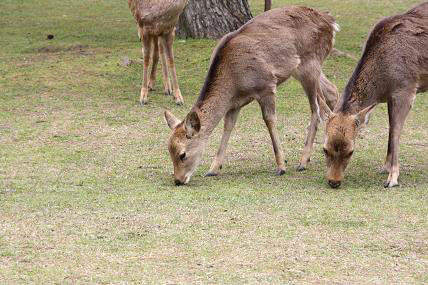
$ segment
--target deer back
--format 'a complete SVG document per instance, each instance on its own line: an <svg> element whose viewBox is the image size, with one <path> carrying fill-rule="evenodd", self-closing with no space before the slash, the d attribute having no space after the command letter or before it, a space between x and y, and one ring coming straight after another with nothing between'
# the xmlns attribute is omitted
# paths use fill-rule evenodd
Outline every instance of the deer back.
<svg viewBox="0 0 428 285"><path fill-rule="evenodd" d="M271 10L253 19L236 31L227 35L221 40L212 57L211 64L205 83L197 102L197 106L209 97L211 89L221 90L225 88L229 89L233 88L235 92L250 94L262 90L268 86L274 86L278 85L290 77L294 69L303 62L314 60L320 65L332 49L335 33L338 29L333 17L327 14L305 7L285 7Z"/></svg>
<svg viewBox="0 0 428 285"><path fill-rule="evenodd" d="M413 84L426 74L428 74L428 53L426 52L428 44L428 1L403 14L387 17L377 23L369 35L364 48L363 54L346 86L345 91L335 111L346 112L355 112L372 104L378 102L385 102L395 89L408 85Z"/></svg>

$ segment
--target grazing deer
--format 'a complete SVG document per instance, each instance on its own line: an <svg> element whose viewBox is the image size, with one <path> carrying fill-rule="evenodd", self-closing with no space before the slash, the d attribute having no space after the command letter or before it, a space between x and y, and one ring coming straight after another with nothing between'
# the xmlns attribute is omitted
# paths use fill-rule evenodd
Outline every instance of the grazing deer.
<svg viewBox="0 0 428 285"><path fill-rule="evenodd" d="M207 176L218 175L224 159L227 144L241 108L254 100L258 102L272 141L277 165L277 175L285 174L285 161L277 130L277 120L275 106L275 95L278 86L292 76L301 82L309 101L312 114L304 149L298 170L304 170L309 160L319 120L318 94L325 98L330 106L334 106L338 98L337 88L323 75L321 65L334 45L334 34L339 29L332 16L306 7L292 7L271 10L253 19L236 31L224 36L213 52L211 63L205 82L198 98L185 120L181 122L168 111L164 113L167 124L172 130L168 148L174 165L175 184L179 185L188 183L201 157L209 136L220 120L224 117L224 131L219 149Z"/></svg>
<svg viewBox="0 0 428 285"><path fill-rule="evenodd" d="M173 46L176 25L179 17L187 3L187 0L128 0L128 4L131 11L137 22L138 28L138 34L143 44L144 66L142 86L140 96L140 103L143 105L147 103L149 89L153 89L156 78L156 68L160 55L162 63L164 91L167 96L172 93L169 77L170 72L172 76L173 93L176 104L180 105L184 103L178 83L174 61ZM152 67L149 80L149 67L151 62Z"/></svg>
<svg viewBox="0 0 428 285"><path fill-rule="evenodd" d="M389 173L389 177L385 183L384 187L393 187L398 185L399 169L398 156L400 134L407 116L417 93L428 91L428 1L405 13L383 19L372 30L366 43L362 57L347 85L345 91L333 113L320 97L320 104L328 118L325 137L324 150L327 162L327 177L329 185L334 188L339 187L343 178L345 169L354 151L355 139L361 127L368 118L369 114L378 103L387 102L389 118L389 136L388 147L384 171Z"/></svg>

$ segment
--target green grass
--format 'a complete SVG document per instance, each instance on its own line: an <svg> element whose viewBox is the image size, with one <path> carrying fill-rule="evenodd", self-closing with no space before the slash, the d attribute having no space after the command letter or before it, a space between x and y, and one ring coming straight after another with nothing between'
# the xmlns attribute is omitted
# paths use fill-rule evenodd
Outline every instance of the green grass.
<svg viewBox="0 0 428 285"><path fill-rule="evenodd" d="M290 166L285 176L274 177L275 165L269 137L257 105L251 104L243 110L230 142L227 162L219 177L203 178L220 142L221 124L213 134L201 164L188 187L174 187L167 142L170 131L162 119L162 110L169 109L182 119L187 113L201 88L215 41L205 40L176 40L175 45L179 80L186 104L183 108L175 106L171 97L163 96L160 81L157 90L149 95L150 104L143 108L138 105L142 68L138 63L125 68L118 63L126 55L136 61L141 57L134 22L124 1L45 0L41 1L1 0L0 8L0 284L29 283L181 283L286 283L295 284L314 283L371 284L428 283L428 218L427 134L428 104L425 94L420 94L406 124L401 143L401 187L385 191L381 186L386 177L377 173L384 160L388 132L386 106L378 107L367 130L359 141L342 188L333 191L326 186L324 160L321 153L322 127L319 133L309 170L303 173L295 172L309 119L309 106L301 88L294 80L279 88L277 106L281 140ZM369 1L347 0L297 1L277 0L274 5L301 4L331 11L343 29L337 36L336 47L358 58L368 31L382 16L404 11L418 2L413 0ZM341 91L357 62L348 58L331 58L325 64L325 72ZM253 14L261 13L264 1L252 0ZM46 40L48 33L56 37L52 40Z"/></svg>

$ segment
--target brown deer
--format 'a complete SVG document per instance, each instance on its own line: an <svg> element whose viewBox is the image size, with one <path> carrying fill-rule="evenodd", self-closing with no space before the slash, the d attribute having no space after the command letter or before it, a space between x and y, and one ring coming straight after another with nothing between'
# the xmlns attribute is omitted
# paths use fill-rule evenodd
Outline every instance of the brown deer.
<svg viewBox="0 0 428 285"><path fill-rule="evenodd" d="M228 34L220 41L213 53L210 67L205 82L198 98L187 117L181 122L168 111L164 114L168 125L172 130L168 148L173 162L176 186L188 183L201 157L209 136L224 116L224 131L219 149L207 176L218 175L224 159L227 144L241 108L254 100L258 102L272 141L277 165L277 175L285 174L285 161L277 130L277 120L275 106L275 95L278 86L292 76L301 83L308 98L312 114L304 149L298 170L304 170L309 160L319 120L318 94L325 98L330 106L334 106L338 98L337 88L324 76L321 67L323 62L333 47L335 33L339 29L332 16L306 7L290 7L271 10L253 19L236 31Z"/></svg>
<svg viewBox="0 0 428 285"><path fill-rule="evenodd" d="M173 93L176 104L180 105L184 103L178 83L174 61L173 46L176 25L179 17L187 3L187 0L128 0L128 4L131 11L137 22L138 28L138 34L143 44L144 66L142 86L140 96L140 103L143 105L147 103L149 89L153 89L156 78L156 68L160 54L162 63L164 91L166 95ZM173 91L171 89L171 84L169 80L169 73L171 72ZM151 62L152 67L149 80L149 67Z"/></svg>
<svg viewBox="0 0 428 285"><path fill-rule="evenodd" d="M378 23L371 32L367 41L361 58L338 104L332 112L327 104L320 98L320 105L329 118L326 127L324 148L327 164L327 177L329 185L334 188L339 187L343 178L345 169L354 151L355 139L361 127L367 119L369 114L378 103L386 102L388 106L389 122L389 137L387 154L384 169L389 175L384 187L393 187L398 185L399 169L398 157L400 133L417 93L428 91L428 1L402 14L385 18Z"/></svg>

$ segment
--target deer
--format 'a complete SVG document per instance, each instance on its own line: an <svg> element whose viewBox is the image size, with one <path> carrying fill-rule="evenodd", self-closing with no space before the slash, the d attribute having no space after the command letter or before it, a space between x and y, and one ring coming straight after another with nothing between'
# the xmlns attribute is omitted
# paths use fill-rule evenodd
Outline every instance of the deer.
<svg viewBox="0 0 428 285"><path fill-rule="evenodd" d="M128 0L128 5L137 23L138 34L143 46L142 50L143 54L143 78L139 101L141 105L145 105L148 101L148 96L149 90L153 90L156 79L156 69L160 56L162 63L162 69L164 92L167 96L173 94L177 105L182 105L184 101L179 87L174 59L173 44L175 34L175 30L179 17L186 5L188 0ZM169 77L171 75L172 79L172 89ZM151 63L150 79L149 76L149 69Z"/></svg>
<svg viewBox="0 0 428 285"><path fill-rule="evenodd" d="M209 69L200 94L190 111L182 122L166 109L163 116L172 132L168 142L168 148L174 169L175 185L187 184L200 161L210 135L223 117L224 119L224 130L218 151L206 176L217 176L222 167L228 142L241 108L255 100L260 105L262 116L270 135L277 167L276 174L279 176L284 174L286 169L283 150L279 140L275 102L277 87L292 77L300 81L309 101L311 116L302 156L297 170L301 171L305 169L309 161L320 118L317 97L319 93L330 106L334 106L339 98L336 86L328 80L322 71L322 65L334 45L335 34L339 29L333 17L327 13L319 12L313 9L304 7L287 7L270 10L254 18L237 30L226 35L220 40L212 55Z"/></svg>
<svg viewBox="0 0 428 285"><path fill-rule="evenodd" d="M404 13L387 17L378 22L370 33L365 45L362 56L346 86L343 94L333 110L319 97L320 106L327 120L323 147L326 159L328 184L333 188L338 188L343 180L345 171L354 151L356 138L362 127L366 125L370 114L379 103L387 103L389 122L389 135L386 159L382 172L389 175L383 187L388 188L399 186L399 147L400 135L417 93L428 91L428 1Z"/></svg>

